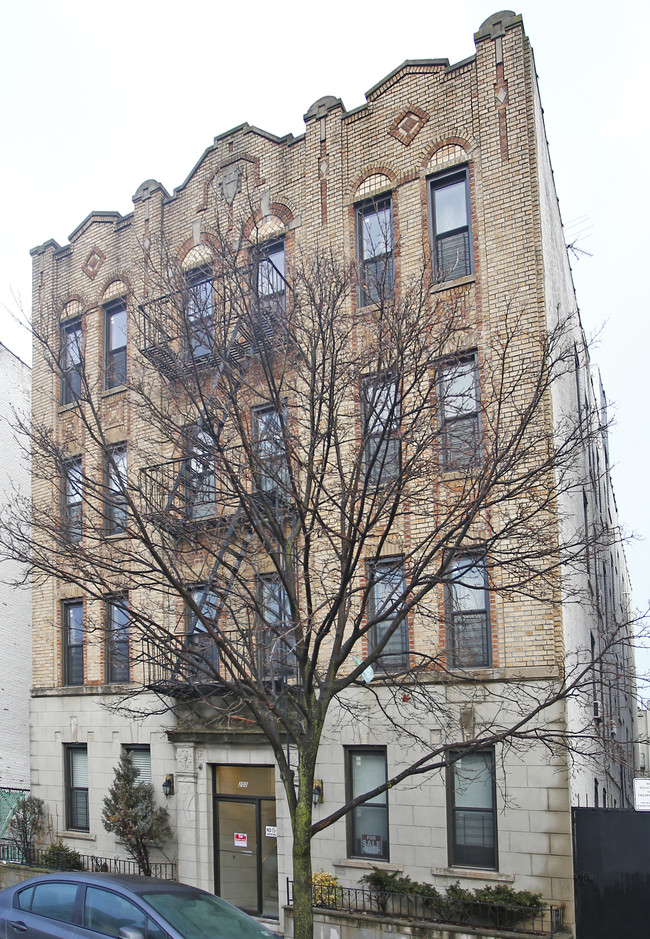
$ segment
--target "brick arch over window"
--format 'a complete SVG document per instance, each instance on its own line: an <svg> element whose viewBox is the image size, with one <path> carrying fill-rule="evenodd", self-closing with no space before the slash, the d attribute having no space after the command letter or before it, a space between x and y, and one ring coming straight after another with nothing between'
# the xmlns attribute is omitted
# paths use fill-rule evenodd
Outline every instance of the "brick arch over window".
<svg viewBox="0 0 650 939"><path fill-rule="evenodd" d="M280 234L293 223L295 216L293 211L284 203L270 203L268 215L263 215L260 209L256 210L254 214L249 218L244 227L244 238L254 241L261 241Z"/></svg>
<svg viewBox="0 0 650 939"><path fill-rule="evenodd" d="M350 193L354 201L370 197L376 192L390 188L395 185L397 178L397 174L391 169L384 166L369 168L354 181L350 188Z"/></svg>
<svg viewBox="0 0 650 939"><path fill-rule="evenodd" d="M467 138L459 136L450 136L431 144L421 155L421 166L428 171L437 169L441 167L469 161L473 159L477 150L477 145Z"/></svg>
<svg viewBox="0 0 650 939"><path fill-rule="evenodd" d="M77 317L82 315L86 308L86 302L82 295L78 294L73 294L68 299L61 303L58 309L60 319L69 319L73 317Z"/></svg>
<svg viewBox="0 0 650 939"><path fill-rule="evenodd" d="M112 275L106 282L100 294L101 302L105 303L112 300L124 297L131 292L131 285L129 279L122 275Z"/></svg>
<svg viewBox="0 0 650 939"><path fill-rule="evenodd" d="M193 268L204 267L211 265L215 255L215 238L210 234L202 231L201 236L201 241L197 244L193 237L188 238L181 246L176 253L175 263L178 270L188 270Z"/></svg>

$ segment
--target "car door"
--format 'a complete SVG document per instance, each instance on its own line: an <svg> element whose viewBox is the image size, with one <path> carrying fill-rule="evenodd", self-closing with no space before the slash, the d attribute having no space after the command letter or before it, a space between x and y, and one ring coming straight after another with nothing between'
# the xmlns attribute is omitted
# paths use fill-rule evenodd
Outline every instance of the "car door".
<svg viewBox="0 0 650 939"><path fill-rule="evenodd" d="M74 933L75 939L117 939L121 927L126 926L137 927L147 939L169 939L167 933L156 924L141 908L138 904L116 892L99 886L87 885L84 889L80 922Z"/></svg>
<svg viewBox="0 0 650 939"><path fill-rule="evenodd" d="M74 934L78 904L79 884L57 881L49 881L27 887L16 893L14 907L6 912L6 939L70 939Z"/></svg>

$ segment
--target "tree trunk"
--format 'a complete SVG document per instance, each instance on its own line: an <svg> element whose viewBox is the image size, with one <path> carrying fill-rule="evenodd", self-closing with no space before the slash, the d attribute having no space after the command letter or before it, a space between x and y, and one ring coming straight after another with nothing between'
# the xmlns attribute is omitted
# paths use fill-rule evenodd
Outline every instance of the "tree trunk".
<svg viewBox="0 0 650 939"><path fill-rule="evenodd" d="M314 770L309 760L302 760L299 772L300 778L298 800L296 806L293 828L293 860L294 900L293 904L294 934L295 939L313 939L312 875L311 852L312 796Z"/></svg>

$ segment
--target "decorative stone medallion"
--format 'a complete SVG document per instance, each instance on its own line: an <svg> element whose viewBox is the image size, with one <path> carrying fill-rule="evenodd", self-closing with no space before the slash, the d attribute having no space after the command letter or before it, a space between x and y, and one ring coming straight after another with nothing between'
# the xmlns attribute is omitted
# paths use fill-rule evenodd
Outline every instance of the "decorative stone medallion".
<svg viewBox="0 0 650 939"><path fill-rule="evenodd" d="M93 247L86 260L82 266L82 270L90 280L94 280L102 265L105 259L105 255L98 247Z"/></svg>
<svg viewBox="0 0 650 939"><path fill-rule="evenodd" d="M405 146L409 146L410 144L427 122L430 116L422 109L413 105L409 105L399 113L389 128L388 132Z"/></svg>

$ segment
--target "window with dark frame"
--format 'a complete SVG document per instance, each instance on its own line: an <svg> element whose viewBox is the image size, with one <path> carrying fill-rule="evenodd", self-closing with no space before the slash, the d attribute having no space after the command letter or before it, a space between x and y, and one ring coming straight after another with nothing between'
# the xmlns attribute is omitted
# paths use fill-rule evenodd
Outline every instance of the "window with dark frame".
<svg viewBox="0 0 650 939"><path fill-rule="evenodd" d="M273 407L261 407L253 410L253 440L257 465L257 486L263 493L277 494L285 491L289 481L288 466L285 437L287 417L286 409L279 410Z"/></svg>
<svg viewBox="0 0 650 939"><path fill-rule="evenodd" d="M256 310L260 318L260 326L269 339L272 336L275 324L283 321L286 308L286 268L284 239L281 238L262 243L254 250L253 271L253 287Z"/></svg>
<svg viewBox="0 0 650 939"><path fill-rule="evenodd" d="M393 233L392 200L390 194L363 202L356 210L358 254L361 280L359 302L361 306L379 302L392 295L394 283L394 256Z"/></svg>
<svg viewBox="0 0 650 939"><path fill-rule="evenodd" d="M129 628L130 622L129 603L126 597L121 596L109 599L106 604L106 680L109 684L130 682L130 665Z"/></svg>
<svg viewBox="0 0 650 939"><path fill-rule="evenodd" d="M195 678L199 677L206 681L213 677L214 672L218 667L219 660L218 647L213 637L209 633L204 620L216 627L221 604L219 596L207 583L193 586L191 592L193 600L202 615L198 616L187 604L186 611L186 641L188 648L196 652L196 658L190 664L191 677Z"/></svg>
<svg viewBox="0 0 650 939"><path fill-rule="evenodd" d="M259 665L261 674L265 680L283 680L294 672L296 664L294 649L294 639L291 629L291 613L289 596L278 574L260 575L258 586L259 594L259 603L261 614L259 628Z"/></svg>
<svg viewBox="0 0 650 939"><path fill-rule="evenodd" d="M191 519L198 519L214 515L216 508L216 472L213 437L206 431L195 427L190 433L189 452L186 465L185 484L187 507L187 513Z"/></svg>
<svg viewBox="0 0 650 939"><path fill-rule="evenodd" d="M62 639L63 653L63 684L68 686L84 684L84 606L82 600L63 601L62 608L62 617L63 635Z"/></svg>
<svg viewBox="0 0 650 939"><path fill-rule="evenodd" d="M363 430L365 449L365 462L367 478L374 486L398 478L401 468L400 409L397 380L387 377L366 380L363 387Z"/></svg>
<svg viewBox="0 0 650 939"><path fill-rule="evenodd" d="M395 628L395 621L402 613L404 591L406 587L404 561L402 557L373 562L368 573L371 585L369 600L369 615L374 623L368 635L369 651L373 651L383 639L387 632L394 630L375 665L387 671L408 668L409 662L409 637L408 620L405 616Z"/></svg>
<svg viewBox="0 0 650 939"><path fill-rule="evenodd" d="M491 635L489 619L489 598L486 566L483 558L470 555L454 558L450 563L447 586L448 656L448 663L451 668L466 668L491 667Z"/></svg>
<svg viewBox="0 0 650 939"><path fill-rule="evenodd" d="M61 324L61 405L67 405L77 402L81 396L82 386L82 325L80 317Z"/></svg>
<svg viewBox="0 0 650 939"><path fill-rule="evenodd" d="M127 377L127 308L125 300L118 300L109 304L104 308L105 322L105 388L110 389L124 385Z"/></svg>
<svg viewBox="0 0 650 939"><path fill-rule="evenodd" d="M453 358L442 363L438 368L442 440L441 454L443 466L451 468L466 466L478 462L480 455L480 432L479 409L480 395L477 356L472 352Z"/></svg>
<svg viewBox="0 0 650 939"><path fill-rule="evenodd" d="M352 809L347 817L348 849L348 857L379 861L389 861L388 795L386 790ZM346 749L346 798L349 800L368 792L385 783L387 778L386 748Z"/></svg>
<svg viewBox="0 0 650 939"><path fill-rule="evenodd" d="M498 863L495 771L493 750L481 750L461 757L448 768L447 781L449 865L454 867L498 870Z"/></svg>
<svg viewBox="0 0 650 939"><path fill-rule="evenodd" d="M86 745L74 745L66 744L65 748L66 764L66 823L68 830L89 831L88 793L88 754Z"/></svg>
<svg viewBox="0 0 650 939"><path fill-rule="evenodd" d="M186 324L186 355L189 360L200 360L212 355L214 351L215 340L214 307L214 284L210 272L205 269L197 269L186 273L184 292Z"/></svg>
<svg viewBox="0 0 650 939"><path fill-rule="evenodd" d="M62 496L63 500L62 511L62 526L68 538L73 542L80 542L82 535L82 498L83 492L82 457L77 457L66 462L64 466Z"/></svg>
<svg viewBox="0 0 650 939"><path fill-rule="evenodd" d="M128 505L126 496L127 476L127 445L123 443L112 447L106 459L106 494L105 509L106 533L110 535L119 534L125 532L127 521L127 509Z"/></svg>
<svg viewBox="0 0 650 939"><path fill-rule="evenodd" d="M471 216L468 173L467 167L435 176L429 183L431 225L432 233L433 264L436 282L444 282L470 275L473 269L471 229Z"/></svg>

